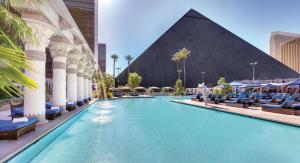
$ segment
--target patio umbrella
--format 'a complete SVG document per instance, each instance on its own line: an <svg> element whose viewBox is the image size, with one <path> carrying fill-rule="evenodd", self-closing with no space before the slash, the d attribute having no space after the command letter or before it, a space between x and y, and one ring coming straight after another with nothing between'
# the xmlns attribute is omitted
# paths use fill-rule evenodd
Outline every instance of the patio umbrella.
<svg viewBox="0 0 300 163"><path fill-rule="evenodd" d="M296 88L300 87L300 78L299 78L295 80L285 84L282 86L294 87L298 87Z"/></svg>
<svg viewBox="0 0 300 163"><path fill-rule="evenodd" d="M229 83L231 86L236 87L240 87L245 85L245 84L237 82L233 82Z"/></svg>
<svg viewBox="0 0 300 163"><path fill-rule="evenodd" d="M259 84L248 84L240 87L243 88L258 88L262 86Z"/></svg>

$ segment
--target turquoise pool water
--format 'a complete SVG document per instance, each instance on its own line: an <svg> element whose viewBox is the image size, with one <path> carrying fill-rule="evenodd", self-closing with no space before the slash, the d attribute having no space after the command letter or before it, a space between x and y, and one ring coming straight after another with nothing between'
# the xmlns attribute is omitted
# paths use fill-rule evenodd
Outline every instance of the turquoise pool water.
<svg viewBox="0 0 300 163"><path fill-rule="evenodd" d="M300 163L300 128L245 117L184 105L169 102L170 97L157 97L152 99L124 99L112 101L112 107L100 107L99 102L91 106L91 107L69 122L70 127L64 125L56 131L46 137L10 161L12 162L30 161L35 163L86 162L117 163L219 163ZM35 154L39 148L44 148L39 154ZM51 140L52 143L48 145L45 139Z"/></svg>

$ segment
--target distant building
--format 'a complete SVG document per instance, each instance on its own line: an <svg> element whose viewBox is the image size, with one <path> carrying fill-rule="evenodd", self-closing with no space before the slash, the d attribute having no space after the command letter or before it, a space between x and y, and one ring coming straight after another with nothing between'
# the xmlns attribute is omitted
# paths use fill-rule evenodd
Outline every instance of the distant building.
<svg viewBox="0 0 300 163"><path fill-rule="evenodd" d="M255 67L255 79L260 80L270 80L296 78L298 73L278 61L221 26L194 10L190 10L160 37L134 61L130 66L130 72L136 72L142 76L142 81L141 86L147 87L156 86L160 87L169 86L174 86L175 82L178 78L178 74L175 62L171 61L171 56L181 48L187 48L191 51L191 55L186 60L186 82L185 84L187 88L194 88L204 81L210 85L215 85L220 77L225 77L228 82L232 81L251 80L253 69L250 63L259 62ZM119 76L121 85L127 84L127 68ZM182 61L179 65L179 70L183 71ZM181 72L181 80L183 76Z"/></svg>
<svg viewBox="0 0 300 163"><path fill-rule="evenodd" d="M93 54L98 54L97 43L98 45L98 38L97 40L98 34L98 12L97 8L98 4L97 5L98 0L63 0L72 16L82 33L89 45L91 50L95 53ZM95 55L95 60L97 61L98 60L97 55Z"/></svg>
<svg viewBox="0 0 300 163"><path fill-rule="evenodd" d="M98 64L101 70L101 71L105 73L106 71L106 44L103 44L99 43L98 46Z"/></svg>
<svg viewBox="0 0 300 163"><path fill-rule="evenodd" d="M299 34L295 34L283 32L273 32L271 33L270 42L270 55L282 63L286 65L292 69L300 73L300 36Z"/></svg>

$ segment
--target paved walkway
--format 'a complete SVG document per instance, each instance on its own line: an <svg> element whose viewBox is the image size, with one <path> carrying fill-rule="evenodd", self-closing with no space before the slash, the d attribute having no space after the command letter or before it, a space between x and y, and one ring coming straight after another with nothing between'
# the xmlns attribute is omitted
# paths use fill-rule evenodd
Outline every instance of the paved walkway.
<svg viewBox="0 0 300 163"><path fill-rule="evenodd" d="M170 100L173 102L189 105L196 106L203 108L209 109L236 114L240 115L259 119L276 122L291 125L300 127L300 116L288 115L273 113L262 111L260 107L239 108L234 107L226 106L223 104L209 104L205 105L205 104L206 103L189 100Z"/></svg>
<svg viewBox="0 0 300 163"><path fill-rule="evenodd" d="M28 133L22 136L17 140L0 140L0 162L2 162L8 158L21 151L33 142L44 136L46 134L50 132L55 128L60 125L67 120L86 108L89 105L85 105L81 107L78 107L77 109L70 112L63 113L62 116L57 117L55 120L50 121L45 125L37 126L35 131L33 132ZM96 101L91 101L90 104L94 103Z"/></svg>

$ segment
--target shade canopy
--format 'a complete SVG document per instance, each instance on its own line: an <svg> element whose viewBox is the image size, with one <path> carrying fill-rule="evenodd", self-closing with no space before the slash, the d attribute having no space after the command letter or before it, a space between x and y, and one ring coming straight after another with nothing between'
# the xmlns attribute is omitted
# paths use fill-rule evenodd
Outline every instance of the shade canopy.
<svg viewBox="0 0 300 163"><path fill-rule="evenodd" d="M291 82L285 84L285 85L290 86L300 86L300 78L297 79Z"/></svg>
<svg viewBox="0 0 300 163"><path fill-rule="evenodd" d="M133 89L139 92L145 92L146 90L146 88L144 87L137 87Z"/></svg>
<svg viewBox="0 0 300 163"><path fill-rule="evenodd" d="M171 87L163 87L162 89L165 90L172 91L175 90Z"/></svg>
<svg viewBox="0 0 300 163"><path fill-rule="evenodd" d="M259 84L248 84L240 87L243 88L257 88L262 86Z"/></svg>
<svg viewBox="0 0 300 163"><path fill-rule="evenodd" d="M232 86L236 86L237 87L244 86L245 84L238 82L230 82L232 83L228 83Z"/></svg>

